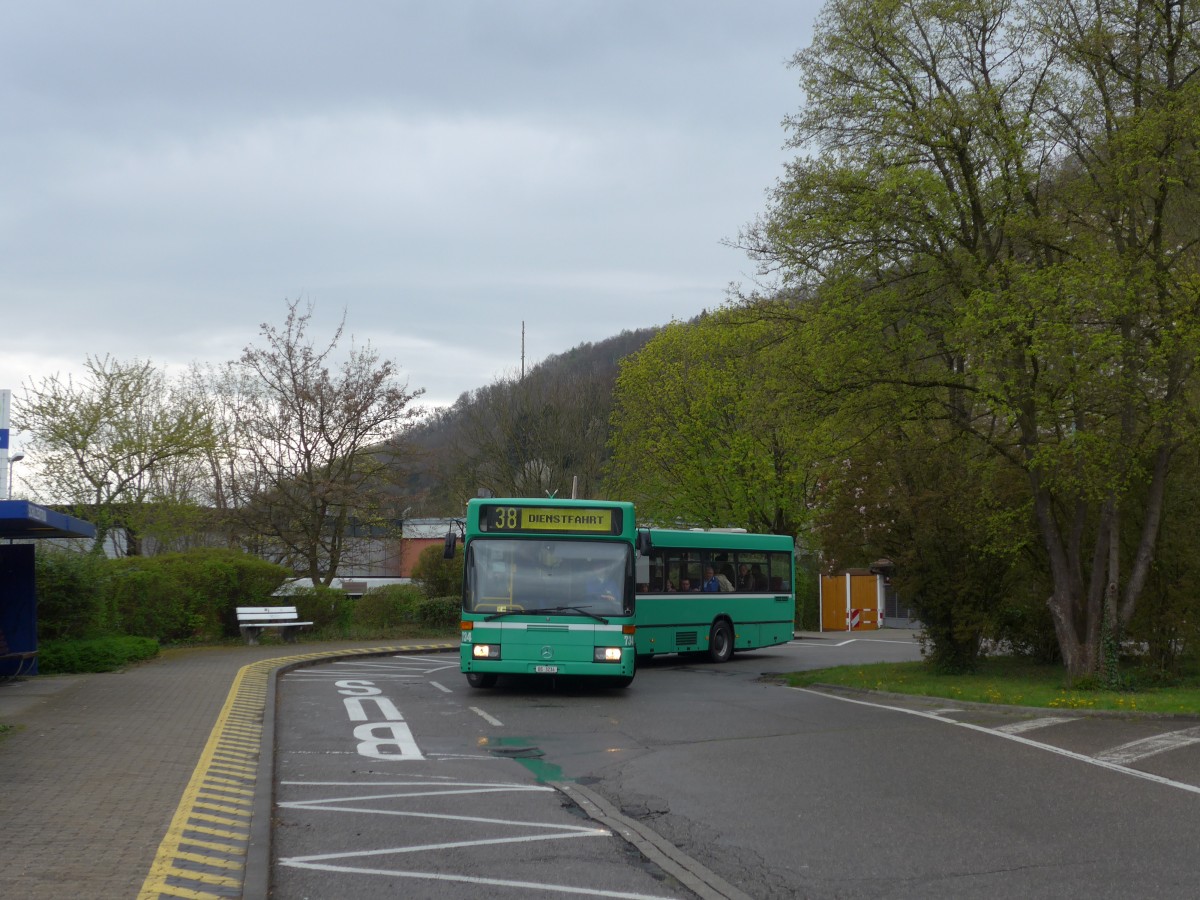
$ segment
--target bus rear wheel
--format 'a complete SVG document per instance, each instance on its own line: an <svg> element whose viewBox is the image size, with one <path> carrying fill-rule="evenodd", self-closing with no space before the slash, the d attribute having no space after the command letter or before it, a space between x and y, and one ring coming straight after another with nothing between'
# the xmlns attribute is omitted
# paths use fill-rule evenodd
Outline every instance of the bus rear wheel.
<svg viewBox="0 0 1200 900"><path fill-rule="evenodd" d="M497 682L497 675L493 673L484 673L470 672L466 674L468 684L474 688L491 688L495 686Z"/></svg>
<svg viewBox="0 0 1200 900"><path fill-rule="evenodd" d="M729 622L723 620L716 623L711 627L708 653L709 659L715 663L725 663L732 657L734 641L732 629Z"/></svg>

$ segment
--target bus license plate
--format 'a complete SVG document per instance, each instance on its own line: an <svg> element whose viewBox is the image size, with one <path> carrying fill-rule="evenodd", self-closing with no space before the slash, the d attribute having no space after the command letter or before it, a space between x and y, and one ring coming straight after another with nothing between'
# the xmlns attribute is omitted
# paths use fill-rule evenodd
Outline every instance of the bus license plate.
<svg viewBox="0 0 1200 900"><path fill-rule="evenodd" d="M559 670L557 665L535 665L535 673L540 674L557 674Z"/></svg>

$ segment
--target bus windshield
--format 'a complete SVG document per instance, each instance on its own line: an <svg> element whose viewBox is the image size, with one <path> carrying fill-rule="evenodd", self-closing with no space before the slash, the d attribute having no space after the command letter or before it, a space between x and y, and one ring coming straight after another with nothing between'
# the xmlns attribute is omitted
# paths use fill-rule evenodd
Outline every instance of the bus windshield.
<svg viewBox="0 0 1200 900"><path fill-rule="evenodd" d="M632 614L632 548L625 543L571 540L479 538L472 540L467 551L464 609L469 612L489 614L551 613L565 615L619 616Z"/></svg>

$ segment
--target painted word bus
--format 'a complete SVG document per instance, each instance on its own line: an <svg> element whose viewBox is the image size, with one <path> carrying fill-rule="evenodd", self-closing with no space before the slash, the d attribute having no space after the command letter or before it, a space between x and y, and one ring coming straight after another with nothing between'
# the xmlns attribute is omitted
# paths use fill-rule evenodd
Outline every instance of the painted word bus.
<svg viewBox="0 0 1200 900"><path fill-rule="evenodd" d="M794 542L790 536L752 534L740 531L650 529L647 550L637 564L636 631L636 656L643 658L665 653L705 653L713 662L726 662L735 652L785 643L793 639L795 608Z"/></svg>
<svg viewBox="0 0 1200 900"><path fill-rule="evenodd" d="M463 534L465 556L460 661L471 687L493 687L500 674L595 677L615 687L628 687L634 676L635 548L638 536L632 503L532 498L514 499L479 498L469 500ZM454 555L454 535L447 535L446 555Z"/></svg>

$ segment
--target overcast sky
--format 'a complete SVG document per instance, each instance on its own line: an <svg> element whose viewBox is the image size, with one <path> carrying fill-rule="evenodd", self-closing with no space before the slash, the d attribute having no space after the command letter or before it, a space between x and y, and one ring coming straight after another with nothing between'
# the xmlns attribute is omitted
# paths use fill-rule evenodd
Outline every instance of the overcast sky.
<svg viewBox="0 0 1200 900"><path fill-rule="evenodd" d="M0 387L13 389L55 373L78 373L86 355L147 359L168 368L235 359L264 323L283 324L288 298L315 303L315 336L326 339L344 311L347 332L397 363L405 379L438 406L518 369L523 321L527 366L580 343L695 315L723 303L730 282L750 284L755 269L743 253L721 245L759 213L788 156L781 120L803 101L789 58L809 42L819 0L501 0L217 2L0 0Z"/></svg>

